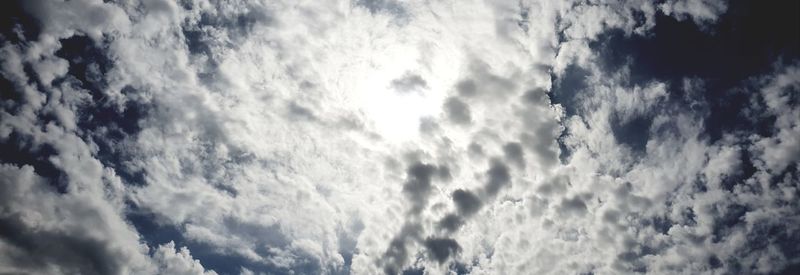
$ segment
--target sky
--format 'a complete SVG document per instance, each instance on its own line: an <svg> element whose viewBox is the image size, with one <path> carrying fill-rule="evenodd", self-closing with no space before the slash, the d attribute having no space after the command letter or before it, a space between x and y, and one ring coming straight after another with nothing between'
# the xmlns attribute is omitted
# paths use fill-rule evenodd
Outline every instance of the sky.
<svg viewBox="0 0 800 275"><path fill-rule="evenodd" d="M800 1L716 0L287 0L8 0L0 8L0 274L680 274L799 274L800 262Z"/></svg>

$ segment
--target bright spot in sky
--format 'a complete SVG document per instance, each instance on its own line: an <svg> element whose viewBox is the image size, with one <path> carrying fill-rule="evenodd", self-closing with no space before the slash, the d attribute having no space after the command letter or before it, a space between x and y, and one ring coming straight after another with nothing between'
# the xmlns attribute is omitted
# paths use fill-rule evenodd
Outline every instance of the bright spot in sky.
<svg viewBox="0 0 800 275"><path fill-rule="evenodd" d="M403 77L408 71L420 71L419 64L419 53L415 48L407 45L396 45L383 49L373 49L367 53L367 60L355 67L351 75L355 78L354 93L358 108L362 112L369 126L388 142L399 143L406 142L418 138L421 118L439 116L444 95L441 89L434 89L440 81L432 77L425 79L428 86L424 88L411 91L396 90L390 84L393 80Z"/></svg>

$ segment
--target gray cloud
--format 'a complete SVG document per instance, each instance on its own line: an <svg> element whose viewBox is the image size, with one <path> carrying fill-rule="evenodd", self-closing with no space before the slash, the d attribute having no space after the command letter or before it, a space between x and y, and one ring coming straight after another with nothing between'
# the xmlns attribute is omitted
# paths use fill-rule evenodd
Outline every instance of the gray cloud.
<svg viewBox="0 0 800 275"><path fill-rule="evenodd" d="M54 268L65 273L98 274L119 274L123 272L125 263L121 259L114 257L114 251L110 249L106 243L100 240L84 237L75 236L67 233L55 232L32 228L26 225L19 216L13 216L0 219L0 237L8 244L15 248L7 255L14 264L24 269L31 270Z"/></svg>
<svg viewBox="0 0 800 275"><path fill-rule="evenodd" d="M408 260L409 254L408 247L408 242L419 239L422 229L419 224L411 223L405 223L398 235L391 240L389 247L383 255L381 262L383 263L383 270L385 274L396 274L400 272Z"/></svg>
<svg viewBox="0 0 800 275"><path fill-rule="evenodd" d="M400 2L393 0L355 0L356 5L364 7L372 13L384 12L392 14L396 16L406 16L407 12L406 10Z"/></svg>
<svg viewBox="0 0 800 275"><path fill-rule="evenodd" d="M409 258L408 246L413 242L417 242L421 240L421 235L424 232L419 220L420 215L427 205L433 187L432 182L435 177L441 180L448 180L450 176L449 171L446 167L438 168L435 166L418 162L414 162L407 170L406 182L403 186L403 191L409 199L410 208L405 221L401 229L390 242L388 248L383 254L382 264L383 270L386 274L396 274L402 270Z"/></svg>
<svg viewBox="0 0 800 275"><path fill-rule="evenodd" d="M775 64L773 72L751 78L733 89L743 95L746 117L764 129L727 131L710 140L703 128L716 123L699 110L720 103L702 96L708 88L700 79L683 81L685 98L673 97L680 83L655 79L635 84L629 67L605 73L597 43L611 31L632 39L650 39L654 26L678 18L682 27L710 28L729 6L725 1L611 1L598 5L579 1L465 2L455 6L390 0L300 3L289 1L150 1L126 3L78 0L62 2L21 1L8 4L26 13L2 20L0 55L0 149L0 274L214 274L209 268L242 273L398 274L409 268L433 274L457 270L483 274L751 273L772 274L798 265L798 203L796 199L798 148L797 64ZM567 83L568 68L581 68L576 100L559 102L557 89ZM130 211L152 213L154 224L175 230L164 237L137 224ZM397 92L425 91L396 100L369 93L388 84ZM383 161L412 150L419 161ZM394 133L411 116L414 133ZM647 135L631 141L630 134L646 128Z"/></svg>
<svg viewBox="0 0 800 275"><path fill-rule="evenodd" d="M482 156L484 155L484 151L482 146L480 144L473 142L469 144L468 149L469 154L473 156Z"/></svg>
<svg viewBox="0 0 800 275"><path fill-rule="evenodd" d="M301 106L294 102L291 102L288 107L290 115L294 116L295 117L315 121L313 120L317 120L317 118L313 111L311 109Z"/></svg>
<svg viewBox="0 0 800 275"><path fill-rule="evenodd" d="M482 207L482 203L479 197L470 191L458 189L452 193L452 198L458 210L459 214L467 216L471 215L475 213Z"/></svg>
<svg viewBox="0 0 800 275"><path fill-rule="evenodd" d="M403 191L410 200L411 208L411 212L416 214L422 211L426 205L432 189L432 179L436 172L436 167L432 165L420 163L418 162L411 165L407 171L407 180L403 187Z"/></svg>
<svg viewBox="0 0 800 275"><path fill-rule="evenodd" d="M451 213L447 214L437 222L437 226L449 234L455 232L468 221L470 217L478 213L485 204L490 202L503 186L510 184L510 175L507 166L498 160L493 160L488 171L486 173L487 181L483 189L473 191L460 189L456 190L452 193L452 200L456 208L456 213Z"/></svg>
<svg viewBox="0 0 800 275"><path fill-rule="evenodd" d="M455 87L459 95L465 98L480 98L488 101L505 100L510 95L514 94L520 85L514 82L510 77L496 74L488 63L478 58L472 58L468 66L470 78L459 81Z"/></svg>
<svg viewBox="0 0 800 275"><path fill-rule="evenodd" d="M449 120L454 123L463 125L467 125L471 123L472 119L469 107L465 102L461 100L457 97L450 97L445 101L444 105L444 109Z"/></svg>
<svg viewBox="0 0 800 275"><path fill-rule="evenodd" d="M524 152L522 147L519 143L515 142L506 143L503 147L503 151L506 159L516 165L520 168L524 167L525 163Z"/></svg>
<svg viewBox="0 0 800 275"><path fill-rule="evenodd" d="M470 79L466 79L461 81L456 84L456 89L458 92L460 96L467 97L472 97L476 95L477 93L477 87L474 81Z"/></svg>
<svg viewBox="0 0 800 275"><path fill-rule="evenodd" d="M484 189L487 195L492 196L496 195L500 190L503 187L511 183L511 178L509 170L507 166L502 162L498 160L493 160L491 164L490 168L486 173L488 180Z"/></svg>
<svg viewBox="0 0 800 275"><path fill-rule="evenodd" d="M558 148L555 141L560 132L560 128L556 122L545 122L538 126L533 133L523 133L520 137L520 142L527 148L532 151L543 166L548 167L554 165L558 162Z"/></svg>
<svg viewBox="0 0 800 275"><path fill-rule="evenodd" d="M408 72L401 77L393 80L392 79L391 84L392 88L397 91L402 93L413 92L420 92L428 88L428 83L419 75Z"/></svg>
<svg viewBox="0 0 800 275"><path fill-rule="evenodd" d="M465 218L460 215L451 213L446 215L438 222L438 226L448 232L453 232L457 230L465 223Z"/></svg>
<svg viewBox="0 0 800 275"><path fill-rule="evenodd" d="M427 238L424 243L424 245L428 252L431 257L440 263L443 263L449 259L453 255L459 252L461 249L460 245L453 239L447 238Z"/></svg>
<svg viewBox="0 0 800 275"><path fill-rule="evenodd" d="M575 215L582 216L586 214L587 210L587 206L583 199L577 197L563 199L559 207L559 212L566 215Z"/></svg>

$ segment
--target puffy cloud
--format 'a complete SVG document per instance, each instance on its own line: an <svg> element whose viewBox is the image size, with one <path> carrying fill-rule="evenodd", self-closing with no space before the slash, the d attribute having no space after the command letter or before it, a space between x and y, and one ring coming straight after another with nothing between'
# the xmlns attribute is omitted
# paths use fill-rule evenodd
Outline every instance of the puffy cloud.
<svg viewBox="0 0 800 275"><path fill-rule="evenodd" d="M153 257L156 262L160 265L160 272L164 274L179 274L183 275L196 274L218 274L213 271L206 272L198 260L192 258L188 249L182 246L179 250L176 250L174 242L170 242L160 246L155 251Z"/></svg>
<svg viewBox="0 0 800 275"><path fill-rule="evenodd" d="M607 49L613 39L651 39L656 25L671 21L707 31L727 12L728 4L717 1L524 1L504 3L488 1L431 2L419 1L133 1L30 1L15 5L18 13L2 33L2 108L0 112L0 143L3 149L0 191L0 273L166 274L263 273L394 274L413 269L429 273L468 272L477 274L616 273L773 273L797 264L797 230L798 80L798 66L777 64L774 73L733 81L737 92L747 96L747 120L768 130L709 133L721 102L710 96L715 80L699 75L643 79L636 62ZM144 216L156 230L148 231L134 215Z"/></svg>
<svg viewBox="0 0 800 275"><path fill-rule="evenodd" d="M452 197L456 207L459 213L463 215L470 215L475 213L481 208L482 204L481 200L474 194L471 191L459 189L452 193Z"/></svg>
<svg viewBox="0 0 800 275"><path fill-rule="evenodd" d="M424 243L426 248L434 259L440 263L444 262L453 254L457 253L461 248L455 240L447 238L438 239L434 238L427 238Z"/></svg>
<svg viewBox="0 0 800 275"><path fill-rule="evenodd" d="M797 162L800 155L800 140L798 136L800 129L800 112L797 108L797 101L791 99L797 97L797 92L800 87L800 69L796 66L785 67L775 75L766 78L766 85L761 88L760 99L764 101L765 113L775 116L774 128L776 132L773 136L755 138L755 149L760 154L759 158L769 170L775 173L780 173L789 166Z"/></svg>
<svg viewBox="0 0 800 275"><path fill-rule="evenodd" d="M114 205L112 199L103 194L102 190L94 191L73 189L64 194L59 194L53 186L48 185L48 180L37 175L31 166L18 167L4 163L0 168L2 175L2 214L0 218L0 231L2 255L1 259L3 272L53 274L73 273L96 274L123 274L143 272L153 273L154 269L148 260L147 247L140 244L135 230L131 228L119 214L119 205ZM106 170L102 180L115 185L112 172Z"/></svg>
<svg viewBox="0 0 800 275"><path fill-rule="evenodd" d="M450 97L444 104L443 108L446 113L449 120L456 124L469 124L472 120L469 108L469 106L461 100L456 97Z"/></svg>
<svg viewBox="0 0 800 275"><path fill-rule="evenodd" d="M391 86L399 92L410 92L422 90L427 88L427 83L421 76L408 72L401 77L391 81Z"/></svg>

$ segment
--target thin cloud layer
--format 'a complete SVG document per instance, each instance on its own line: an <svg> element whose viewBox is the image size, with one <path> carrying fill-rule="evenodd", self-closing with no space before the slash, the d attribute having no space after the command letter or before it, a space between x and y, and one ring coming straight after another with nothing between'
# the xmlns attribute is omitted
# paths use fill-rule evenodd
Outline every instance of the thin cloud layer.
<svg viewBox="0 0 800 275"><path fill-rule="evenodd" d="M426 274L537 274L722 273L775 274L796 270L800 264L800 206L797 202L800 152L800 75L797 4L781 3L772 8L756 1L511 1L257 1L76 0L70 1L10 1L0 24L0 273L47 274ZM772 27L770 35L752 31Z"/></svg>

